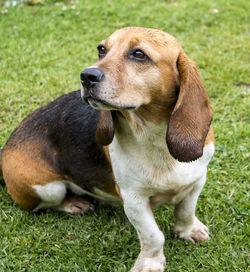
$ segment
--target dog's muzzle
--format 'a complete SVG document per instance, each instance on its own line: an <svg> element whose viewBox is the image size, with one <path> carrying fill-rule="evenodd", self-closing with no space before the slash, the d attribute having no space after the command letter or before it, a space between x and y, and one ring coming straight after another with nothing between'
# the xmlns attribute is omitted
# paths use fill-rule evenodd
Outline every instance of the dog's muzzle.
<svg viewBox="0 0 250 272"><path fill-rule="evenodd" d="M98 83L104 79L104 74L100 69L94 68L88 68L84 70L83 70L80 75L82 87L84 91L83 91L82 95L82 99L87 103L88 103L88 98L95 98L93 91L97 84Z"/></svg>

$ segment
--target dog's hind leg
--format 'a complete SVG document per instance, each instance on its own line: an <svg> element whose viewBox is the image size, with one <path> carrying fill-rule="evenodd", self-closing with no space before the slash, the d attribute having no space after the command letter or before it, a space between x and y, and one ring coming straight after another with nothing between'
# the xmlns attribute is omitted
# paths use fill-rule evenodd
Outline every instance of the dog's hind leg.
<svg viewBox="0 0 250 272"><path fill-rule="evenodd" d="M80 196L73 195L67 194L63 201L57 206L53 208L59 211L62 211L73 214L85 214L83 213L89 210L94 212L95 206L92 204L87 200Z"/></svg>
<svg viewBox="0 0 250 272"><path fill-rule="evenodd" d="M66 186L62 181L55 181L44 185L33 185L32 187L36 193L39 197L41 201L39 204L33 211L38 211L39 209L51 207L50 208L58 207L62 202L66 196L67 191Z"/></svg>
<svg viewBox="0 0 250 272"><path fill-rule="evenodd" d="M46 208L52 208L60 211L64 211L68 213L75 214L79 213L82 214L89 210L94 210L94 206L88 201L83 198L84 197L69 194L67 191L66 185L64 181L54 181L43 186L37 185L32 186L41 199L41 203L33 211L38 211L39 209Z"/></svg>
<svg viewBox="0 0 250 272"><path fill-rule="evenodd" d="M63 180L63 177L54 171L51 167L38 157L33 159L24 152L19 152L19 150L7 149L3 153L2 164L3 176L9 193L14 201L20 206L26 210L33 211L37 211L43 208L50 208L71 213L83 213L88 209L93 210L93 205L84 199L78 196L69 196L67 193L67 182Z"/></svg>

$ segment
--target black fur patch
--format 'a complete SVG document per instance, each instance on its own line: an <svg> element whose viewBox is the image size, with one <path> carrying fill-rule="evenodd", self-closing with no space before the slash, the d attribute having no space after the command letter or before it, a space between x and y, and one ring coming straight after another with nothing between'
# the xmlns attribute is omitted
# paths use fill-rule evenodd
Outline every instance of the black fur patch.
<svg viewBox="0 0 250 272"><path fill-rule="evenodd" d="M76 91L64 95L44 106L29 114L15 130L10 137L6 145L9 148L13 147L21 149L25 148L30 143L34 144L39 147L39 158L45 161L59 174L63 176L66 180L70 180L84 189L90 190L94 187L100 188L100 185L105 187L105 182L113 181L112 170L101 145L97 144L95 137L100 112L92 108L83 102L80 95L80 91ZM37 152L33 159L36 159Z"/></svg>

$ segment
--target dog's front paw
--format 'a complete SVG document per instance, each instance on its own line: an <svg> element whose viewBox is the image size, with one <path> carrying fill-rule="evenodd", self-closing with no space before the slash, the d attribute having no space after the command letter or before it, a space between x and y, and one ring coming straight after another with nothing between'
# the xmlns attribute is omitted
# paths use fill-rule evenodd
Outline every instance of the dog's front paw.
<svg viewBox="0 0 250 272"><path fill-rule="evenodd" d="M135 264L131 270L129 271L132 272L164 272L165 264L165 257L162 253L157 256L149 258L150 257L143 257L140 255L137 260Z"/></svg>
<svg viewBox="0 0 250 272"><path fill-rule="evenodd" d="M196 218L195 219L193 223L194 224L188 225L178 224L178 222L175 224L174 228L174 232L175 236L192 242L195 243L195 242L206 241L209 239L210 234L208 228L201 222Z"/></svg>

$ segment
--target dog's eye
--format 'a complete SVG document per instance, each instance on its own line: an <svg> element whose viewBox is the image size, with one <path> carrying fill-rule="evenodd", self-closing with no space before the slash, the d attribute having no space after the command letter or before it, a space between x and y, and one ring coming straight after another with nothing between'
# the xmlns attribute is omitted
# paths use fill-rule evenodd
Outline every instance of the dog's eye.
<svg viewBox="0 0 250 272"><path fill-rule="evenodd" d="M97 47L98 53L99 58L101 58L105 57L106 53L106 50L104 46L100 45Z"/></svg>
<svg viewBox="0 0 250 272"><path fill-rule="evenodd" d="M140 50L138 50L134 52L133 55L135 58L141 59L145 58L145 54Z"/></svg>
<svg viewBox="0 0 250 272"><path fill-rule="evenodd" d="M132 51L131 51L128 56L129 58L130 59L138 61L145 61L149 60L148 56L141 50L140 49L136 49Z"/></svg>

